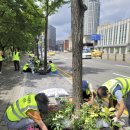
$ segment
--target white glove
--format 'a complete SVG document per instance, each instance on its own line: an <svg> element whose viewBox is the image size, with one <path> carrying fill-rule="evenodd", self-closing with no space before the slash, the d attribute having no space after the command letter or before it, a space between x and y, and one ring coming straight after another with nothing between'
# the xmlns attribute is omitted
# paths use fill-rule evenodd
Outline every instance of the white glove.
<svg viewBox="0 0 130 130"><path fill-rule="evenodd" d="M118 122L119 119L116 117L115 116L112 120L112 121L117 122Z"/></svg>

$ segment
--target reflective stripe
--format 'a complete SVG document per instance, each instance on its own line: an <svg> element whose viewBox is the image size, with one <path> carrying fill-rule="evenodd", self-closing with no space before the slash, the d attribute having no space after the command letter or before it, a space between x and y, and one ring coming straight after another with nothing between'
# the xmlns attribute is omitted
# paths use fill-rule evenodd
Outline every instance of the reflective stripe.
<svg viewBox="0 0 130 130"><path fill-rule="evenodd" d="M129 85L128 80L124 78L123 79L125 80L126 84L126 89L123 96L124 96L128 93ZM123 85L124 86L120 80L119 79L115 79L121 84L121 88L123 89Z"/></svg>
<svg viewBox="0 0 130 130"><path fill-rule="evenodd" d="M126 94L130 91L128 90L129 88L129 84L127 79L125 79L127 85Z"/></svg>
<svg viewBox="0 0 130 130"><path fill-rule="evenodd" d="M36 106L28 106L24 108L22 108L20 112L23 112L29 108L30 109L38 109L38 107Z"/></svg>
<svg viewBox="0 0 130 130"><path fill-rule="evenodd" d="M21 110L19 104L18 100L16 101L16 105L18 109L18 110L20 113L21 114L24 116L24 115Z"/></svg>
<svg viewBox="0 0 130 130"><path fill-rule="evenodd" d="M16 104L16 105L20 113L21 113L24 117L23 112L29 108L32 109L38 109L38 107L36 106L28 106L24 108L20 109L20 107L17 99Z"/></svg>
<svg viewBox="0 0 130 130"><path fill-rule="evenodd" d="M15 116L20 120L22 119L22 117L18 115L14 109L13 105L11 105L12 111Z"/></svg>

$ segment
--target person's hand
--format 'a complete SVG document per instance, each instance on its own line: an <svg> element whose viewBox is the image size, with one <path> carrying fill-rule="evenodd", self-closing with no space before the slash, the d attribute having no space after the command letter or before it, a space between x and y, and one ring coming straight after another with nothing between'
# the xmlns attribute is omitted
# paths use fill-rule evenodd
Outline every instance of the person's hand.
<svg viewBox="0 0 130 130"><path fill-rule="evenodd" d="M89 100L87 103L90 105L93 105L94 101L93 100Z"/></svg>
<svg viewBox="0 0 130 130"><path fill-rule="evenodd" d="M118 122L119 119L116 117L115 116L112 120L112 121L117 122Z"/></svg>

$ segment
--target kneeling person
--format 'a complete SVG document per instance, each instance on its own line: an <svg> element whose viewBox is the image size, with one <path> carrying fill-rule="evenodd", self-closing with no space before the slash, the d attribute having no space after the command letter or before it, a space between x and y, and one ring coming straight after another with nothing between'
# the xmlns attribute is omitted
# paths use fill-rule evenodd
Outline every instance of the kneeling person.
<svg viewBox="0 0 130 130"><path fill-rule="evenodd" d="M32 72L32 69L30 68L28 63L26 63L23 67L23 72Z"/></svg>
<svg viewBox="0 0 130 130"><path fill-rule="evenodd" d="M82 83L82 88L83 94L82 92L83 96L83 100L88 102L89 104L93 104L93 103L95 96L96 95L92 86L92 84L85 80L83 80Z"/></svg>
<svg viewBox="0 0 130 130"><path fill-rule="evenodd" d="M48 112L48 105L49 101L47 96L43 93L38 93L40 94L29 94L24 96L18 100L8 107L4 116L4 120L7 125L9 129L15 130L23 128L29 125L34 123L35 122L39 125L42 130L48 130L45 124L42 120L42 119L41 115Z"/></svg>

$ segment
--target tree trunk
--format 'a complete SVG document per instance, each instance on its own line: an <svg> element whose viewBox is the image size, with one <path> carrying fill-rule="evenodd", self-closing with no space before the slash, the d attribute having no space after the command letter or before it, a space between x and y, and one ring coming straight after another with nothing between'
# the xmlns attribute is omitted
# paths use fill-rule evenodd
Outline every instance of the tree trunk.
<svg viewBox="0 0 130 130"><path fill-rule="evenodd" d="M48 69L47 68L47 43L48 29L48 0L46 0L46 12L45 25L45 37L44 50L44 70Z"/></svg>
<svg viewBox="0 0 130 130"><path fill-rule="evenodd" d="M82 56L83 40L83 25L84 11L87 9L85 5L84 6L82 0L71 0L71 12L72 18L71 22L72 28L71 26L72 32L72 53L73 57L72 61L73 75L73 94L74 102L76 103L76 107L79 107L82 102L82 89L81 91L82 83Z"/></svg>

